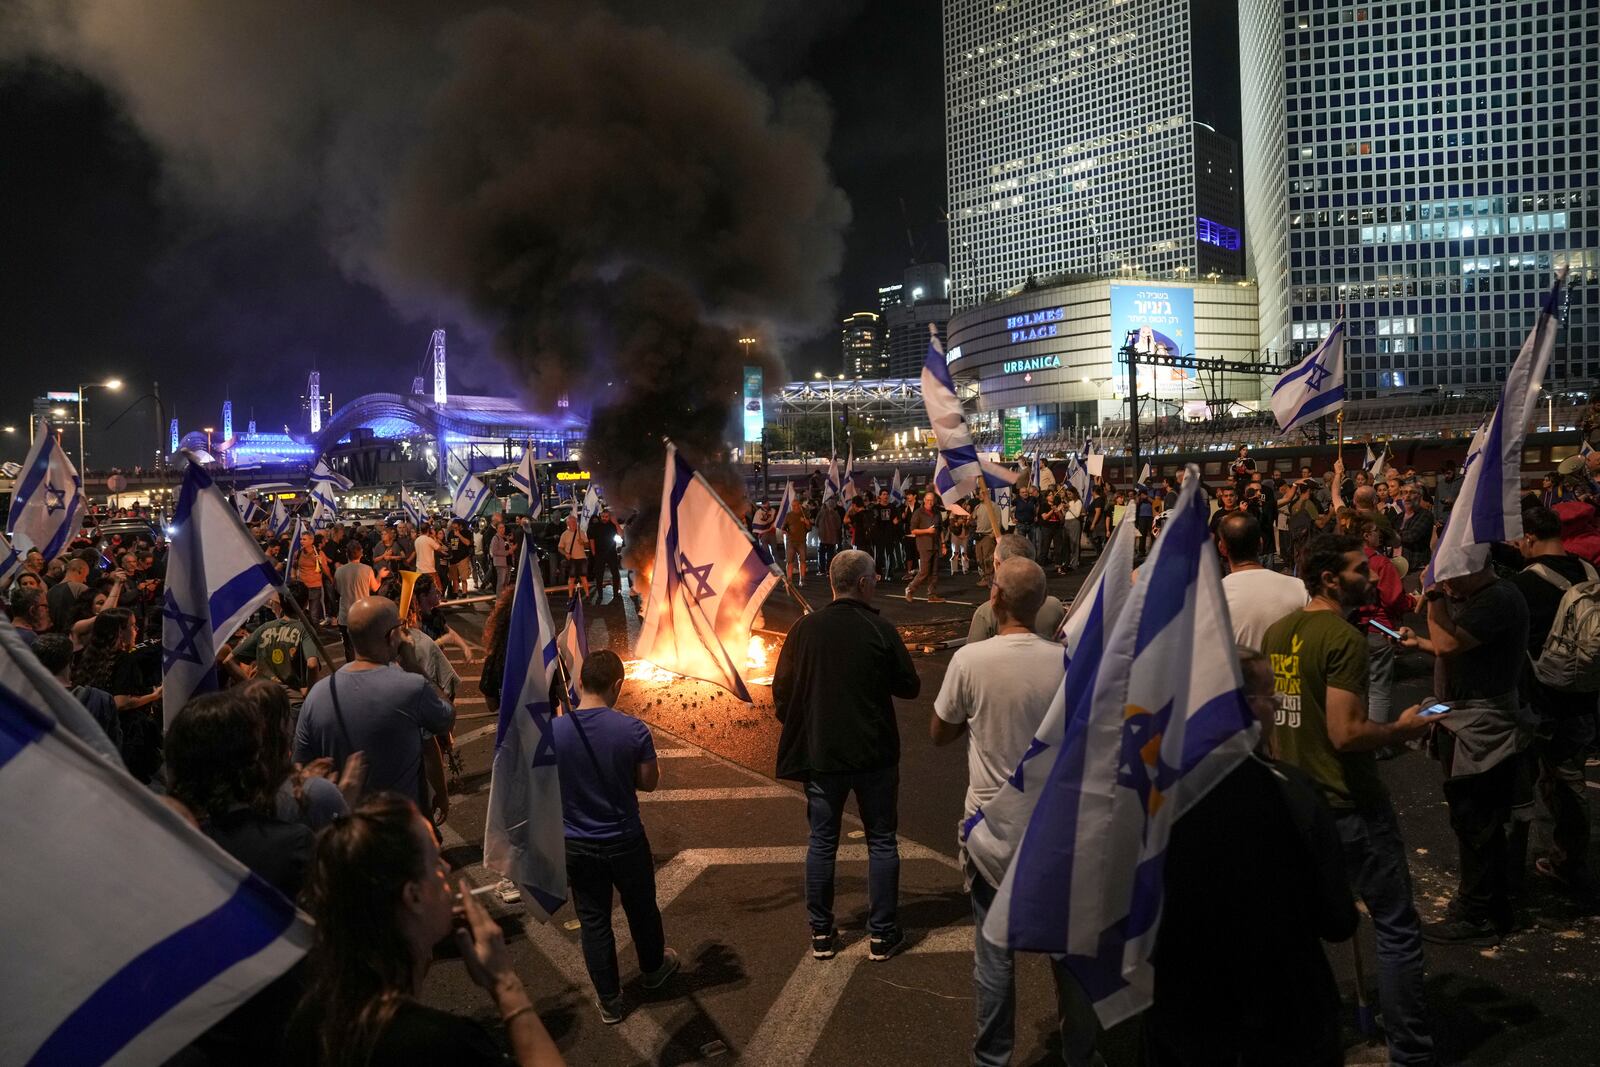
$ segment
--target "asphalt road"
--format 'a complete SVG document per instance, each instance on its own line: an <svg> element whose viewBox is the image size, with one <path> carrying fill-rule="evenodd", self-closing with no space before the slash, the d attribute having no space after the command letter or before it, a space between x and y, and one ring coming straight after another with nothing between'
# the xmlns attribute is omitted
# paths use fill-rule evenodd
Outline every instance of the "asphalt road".
<svg viewBox="0 0 1600 1067"><path fill-rule="evenodd" d="M700 682L630 683L619 704L651 724L662 759L662 787L643 805L669 942L683 957L683 971L657 993L643 991L618 909L620 961L631 1012L619 1027L599 1022L570 906L544 925L488 896L545 1023L572 1064L739 1062L751 1064L966 1063L971 1031L971 919L956 863L956 827L965 786L965 755L960 744L937 750L926 739L926 723L951 652L916 653L922 696L898 703L904 754L901 769L901 918L913 942L909 951L882 965L865 961L865 849L853 820L839 865L837 909L845 947L836 960L810 960L801 881L806 825L799 790L770 778L777 730L767 689L757 686L755 705L745 705ZM1600 1038L1600 922L1536 883L1531 885L1526 927L1493 949L1427 946L1428 988L1443 1063L1590 1065ZM1451 891L1456 852L1434 762L1410 752L1381 766L1401 819L1424 922L1439 917ZM475 886L498 880L479 866L494 724L473 683L458 699L457 739L465 768L446 827L447 859ZM961 633L983 591L967 578L943 579L944 606L882 598L879 605L913 645ZM1040 959L1020 960L1017 1064L1056 1063L1051 984ZM426 1001L493 1022L492 1008L455 959L440 959L426 980ZM591 647L607 645L627 657L639 621L629 601L586 608ZM1126 1024L1103 1036L1101 1050L1112 1067L1138 1063L1136 1027ZM1404 658L1398 699L1419 699L1428 687L1426 657ZM1337 945L1330 953L1353 1022L1355 985L1350 945ZM781 633L797 614L785 593L769 600L764 624ZM456 627L476 641L483 620L482 605L455 611ZM1350 1029L1348 1063L1384 1061ZM1052 592L1067 599L1082 579L1051 578ZM1360 934L1369 980L1374 958L1369 923ZM827 592L813 579L804 595L821 601ZM476 665L458 667L474 684Z"/></svg>

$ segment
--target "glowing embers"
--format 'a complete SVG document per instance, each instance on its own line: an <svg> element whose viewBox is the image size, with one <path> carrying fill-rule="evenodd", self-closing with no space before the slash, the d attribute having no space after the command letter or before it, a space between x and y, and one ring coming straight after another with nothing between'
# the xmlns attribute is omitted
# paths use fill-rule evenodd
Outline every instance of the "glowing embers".
<svg viewBox="0 0 1600 1067"><path fill-rule="evenodd" d="M772 668L775 663L779 642L752 635L747 641L745 661L739 667L746 685L770 687L773 681ZM625 677L631 682L651 686L670 684L685 677L641 658L625 661Z"/></svg>

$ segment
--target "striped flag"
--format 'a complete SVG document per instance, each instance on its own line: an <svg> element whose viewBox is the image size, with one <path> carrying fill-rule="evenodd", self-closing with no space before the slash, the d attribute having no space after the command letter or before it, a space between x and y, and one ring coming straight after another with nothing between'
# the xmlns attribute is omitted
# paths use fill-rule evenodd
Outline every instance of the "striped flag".
<svg viewBox="0 0 1600 1067"><path fill-rule="evenodd" d="M542 512L543 497L538 484L536 468L536 450L530 440L524 449L518 467L510 476L511 484L528 497L528 515L530 519L537 519Z"/></svg>
<svg viewBox="0 0 1600 1067"><path fill-rule="evenodd" d="M80 476L69 460L48 423L40 418L34 442L18 475L9 510L5 531L22 553L37 548L47 561L62 555L80 526L80 515L84 500Z"/></svg>
<svg viewBox="0 0 1600 1067"><path fill-rule="evenodd" d="M1544 300L1531 330L1508 373L1495 411L1473 440L1463 465L1460 489L1423 579L1425 585L1478 572L1486 565L1491 543L1516 540L1522 535L1521 494L1522 454L1528 422L1535 415L1540 389L1558 332L1558 315L1566 271L1562 269Z"/></svg>
<svg viewBox="0 0 1600 1067"><path fill-rule="evenodd" d="M17 548L13 547L4 536L0 534L0 588L6 587L17 573L21 570L24 562L23 555Z"/></svg>
<svg viewBox="0 0 1600 1067"><path fill-rule="evenodd" d="M216 657L238 628L267 599L280 583L279 575L209 476L191 457L175 510L166 575L162 636L162 680L165 721L168 726L192 696L218 687Z"/></svg>
<svg viewBox="0 0 1600 1067"><path fill-rule="evenodd" d="M1094 497L1094 484L1085 454L1069 458L1066 482L1068 486L1076 490L1086 513ZM1090 447L1086 441L1085 448Z"/></svg>
<svg viewBox="0 0 1600 1067"><path fill-rule="evenodd" d="M318 460L313 469L310 480L314 483L319 481L332 483L338 490L347 492L353 489L354 485L353 480L347 476L332 469L326 458L326 456Z"/></svg>
<svg viewBox="0 0 1600 1067"><path fill-rule="evenodd" d="M595 485L591 482L586 490L579 522L580 529L586 533L588 524L598 514L602 507L602 502Z"/></svg>
<svg viewBox="0 0 1600 1067"><path fill-rule="evenodd" d="M1103 656L1073 656L1073 670L1098 658L1095 680L1080 730L1070 725L1045 789L1049 799L1036 805L982 931L996 946L1062 954L1107 1029L1151 1004L1151 956L1162 913L1164 856L1172 824L1252 751L1260 731L1244 699L1216 552L1211 544L1199 471L1191 465L1177 506L1107 634Z"/></svg>
<svg viewBox="0 0 1600 1067"><path fill-rule="evenodd" d="M261 505L255 493L240 493L235 495L235 504L242 521L247 525L261 521L266 515L266 509Z"/></svg>
<svg viewBox="0 0 1600 1067"><path fill-rule="evenodd" d="M274 500L269 519L269 530L274 538L281 538L288 534L293 524L293 519L280 497Z"/></svg>
<svg viewBox="0 0 1600 1067"><path fill-rule="evenodd" d="M1118 618L1132 586L1134 528L1125 515L1094 566L1063 625L1064 676L1054 698L1027 749L1020 754L1009 778L997 794L964 822L961 831L967 854L990 885L1000 886L1022 833L1041 798L1050 803L1072 787L1070 767L1059 776L1051 774L1069 730L1076 736L1083 731L1107 634Z"/></svg>
<svg viewBox="0 0 1600 1067"><path fill-rule="evenodd" d="M824 479L824 485L823 500L831 499L838 496L840 492L840 480L836 455L831 457Z"/></svg>
<svg viewBox="0 0 1600 1067"><path fill-rule="evenodd" d="M569 598L567 606L567 617L558 639L558 651L568 679L569 697L574 708L579 702L578 688L583 664L588 655L587 630L582 593L578 592Z"/></svg>
<svg viewBox="0 0 1600 1067"><path fill-rule="evenodd" d="M750 532L669 442L667 450L656 550L644 623L636 646L638 656L666 670L721 686L747 703L752 701L739 669L755 615L780 575L760 554Z"/></svg>
<svg viewBox="0 0 1600 1067"><path fill-rule="evenodd" d="M1385 470L1388 451L1386 444L1382 452L1375 454L1368 443L1365 453L1363 468L1374 482L1383 479Z"/></svg>
<svg viewBox="0 0 1600 1067"><path fill-rule="evenodd" d="M310 519L311 528L315 531L325 528L338 520L338 505L335 493L336 483L324 480L312 482L310 493L313 504Z"/></svg>
<svg viewBox="0 0 1600 1067"><path fill-rule="evenodd" d="M11 1064L162 1063L299 961L311 943L309 924L282 895L217 846L122 769L87 746L52 713L52 705L0 687L0 800L14 813L31 812L7 825L7 852L14 859L0 883L0 906L6 917L6 950L12 961L0 983L7 1007L7 1023L0 1031L0 1062ZM8 624L1 623L8 652L15 637Z"/></svg>
<svg viewBox="0 0 1600 1067"><path fill-rule="evenodd" d="M542 921L563 905L567 892L562 804L557 758L553 741L553 711L550 700L558 656L556 634L531 539L524 539L512 606L493 761L484 844L484 866L516 882Z"/></svg>
<svg viewBox="0 0 1600 1067"><path fill-rule="evenodd" d="M889 487L891 502L898 504L904 504L908 485L902 478L901 472L895 467Z"/></svg>
<svg viewBox="0 0 1600 1067"><path fill-rule="evenodd" d="M921 380L924 404L949 484L963 490L957 497L971 493L981 470L976 449L949 371L943 348L934 325L929 323L930 343L921 373Z"/></svg>
<svg viewBox="0 0 1600 1067"><path fill-rule="evenodd" d="M1279 378L1272 391L1270 405L1282 433L1287 433L1307 422L1341 410L1345 401L1345 381L1344 348L1345 323L1340 321L1310 355Z"/></svg>
<svg viewBox="0 0 1600 1067"><path fill-rule="evenodd" d="M472 474L467 474L458 486L452 500L452 517L469 521L476 518L484 512L492 498L489 488L483 481Z"/></svg>
<svg viewBox="0 0 1600 1067"><path fill-rule="evenodd" d="M860 491L856 484L856 477L853 460L853 442L848 450L847 461L840 481L840 496L843 502L847 503L852 500Z"/></svg>

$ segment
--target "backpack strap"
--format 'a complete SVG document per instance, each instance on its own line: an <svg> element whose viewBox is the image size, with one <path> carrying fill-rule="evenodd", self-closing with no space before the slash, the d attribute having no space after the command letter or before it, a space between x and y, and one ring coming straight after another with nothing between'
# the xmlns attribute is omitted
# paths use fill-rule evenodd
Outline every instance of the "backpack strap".
<svg viewBox="0 0 1600 1067"><path fill-rule="evenodd" d="M1570 589L1574 584L1544 564L1535 562L1527 568L1534 572L1542 579L1563 593ZM1593 574L1593 569L1585 562L1586 573Z"/></svg>

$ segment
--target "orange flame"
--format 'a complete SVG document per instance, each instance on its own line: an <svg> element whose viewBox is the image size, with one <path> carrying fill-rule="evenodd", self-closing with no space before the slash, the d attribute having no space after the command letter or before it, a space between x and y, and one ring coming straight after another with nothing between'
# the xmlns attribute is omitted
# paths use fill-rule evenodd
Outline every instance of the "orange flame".
<svg viewBox="0 0 1600 1067"><path fill-rule="evenodd" d="M777 643L767 641L757 635L751 635L746 646L746 655L741 672L748 685L769 686L774 682L770 670L773 661ZM685 676L648 661L638 658L625 661L625 677L630 681L650 685L668 684Z"/></svg>

